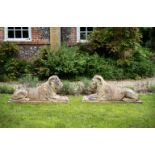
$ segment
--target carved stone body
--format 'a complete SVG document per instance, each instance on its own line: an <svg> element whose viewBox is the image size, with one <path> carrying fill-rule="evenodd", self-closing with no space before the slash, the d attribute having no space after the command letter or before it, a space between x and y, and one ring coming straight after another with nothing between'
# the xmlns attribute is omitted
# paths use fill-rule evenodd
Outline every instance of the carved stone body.
<svg viewBox="0 0 155 155"><path fill-rule="evenodd" d="M12 101L17 102L21 102L42 101L59 102L68 102L69 100L67 96L61 96L56 94L57 92L63 85L58 76L52 75L54 76L49 77L48 81L44 83L37 87L33 88L23 88L25 87L16 90L12 96L10 102Z"/></svg>
<svg viewBox="0 0 155 155"><path fill-rule="evenodd" d="M92 80L91 85L91 87L94 92L95 93L87 96L85 96L83 97L83 101L87 102L91 102L108 101L126 101L140 103L141 101L139 99L138 94L136 94L133 90L126 88L117 87L112 85L110 85L106 82L105 81L102 77L103 76L95 75Z"/></svg>

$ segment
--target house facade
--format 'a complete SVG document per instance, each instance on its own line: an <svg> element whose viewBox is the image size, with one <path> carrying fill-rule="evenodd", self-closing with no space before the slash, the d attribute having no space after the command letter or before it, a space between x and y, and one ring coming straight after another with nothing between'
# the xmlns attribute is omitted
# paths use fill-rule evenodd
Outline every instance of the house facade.
<svg viewBox="0 0 155 155"><path fill-rule="evenodd" d="M36 56L40 53L39 52L40 47L47 45L49 45L53 48L57 48L61 46L63 43L69 46L71 46L79 42L83 42L87 40L89 34L93 31L93 27L0 27L0 43L3 42L7 41L10 42L16 42L20 48L20 52L19 56L22 58L26 59L31 57Z"/></svg>

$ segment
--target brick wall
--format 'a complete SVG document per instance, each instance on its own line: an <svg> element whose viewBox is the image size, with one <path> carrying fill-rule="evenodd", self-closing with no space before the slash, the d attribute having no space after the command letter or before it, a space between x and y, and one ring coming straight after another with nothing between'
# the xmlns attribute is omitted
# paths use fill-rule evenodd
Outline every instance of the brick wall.
<svg viewBox="0 0 155 155"><path fill-rule="evenodd" d="M35 45L38 44L36 45L50 44L50 35L49 28L45 27L33 27L31 28L32 34L32 41L29 41L15 42L20 45L24 44L25 46L25 44L29 45L33 45L31 44ZM2 27L0 27L0 42L4 41L4 28Z"/></svg>
<svg viewBox="0 0 155 155"><path fill-rule="evenodd" d="M77 42L77 36L76 27L72 27L71 29L70 42L71 45L74 44L78 43Z"/></svg>
<svg viewBox="0 0 155 155"><path fill-rule="evenodd" d="M60 46L59 42L63 43L63 42L67 44L69 46L73 45L77 43L76 31L76 27L62 27L61 30L61 35L60 35L59 36L60 27L54 28L54 27L50 29L49 27L33 27L31 28L32 36L32 41L29 41L15 42L19 45L20 49L20 55L19 53L20 58L22 58L26 59L30 58L39 54L39 48L45 45L50 45L54 47L55 48L56 46ZM4 28L2 27L0 27L0 42L3 42L4 40ZM61 38L59 37L61 36ZM60 42L59 40L60 38Z"/></svg>
<svg viewBox="0 0 155 155"><path fill-rule="evenodd" d="M76 32L77 34L76 29L76 27L62 27L61 30L61 39L62 43L64 43L68 45L69 46L73 45L77 43L77 39Z"/></svg>
<svg viewBox="0 0 155 155"><path fill-rule="evenodd" d="M50 43L50 29L47 27L33 27L31 28L32 36L32 41L26 41L16 42L19 46L20 49L19 56L21 59L26 59L26 60L30 59L39 55L39 51L41 47L45 45L49 45ZM4 40L4 27L0 27L0 42L3 42Z"/></svg>
<svg viewBox="0 0 155 155"><path fill-rule="evenodd" d="M46 27L32 27L31 32L32 30L32 41L27 42L29 41L16 42L17 44L22 45L46 45L50 44L50 28ZM76 27L62 27L61 30L61 41L67 43L68 46L73 45L77 43L76 31ZM4 28L2 27L0 27L0 42L4 41ZM52 35L51 36L52 38Z"/></svg>
<svg viewBox="0 0 155 155"><path fill-rule="evenodd" d="M39 44L37 45L42 44L50 44L50 32L49 28L44 28L46 27L42 28L44 27L40 28L42 27L33 27L32 30L32 42L31 40L30 44Z"/></svg>
<svg viewBox="0 0 155 155"><path fill-rule="evenodd" d="M17 42L17 44L21 45L25 44L23 45L46 45L50 44L50 39L49 35L50 31L49 33L49 28L45 28L41 27L43 28L39 27L33 27L31 28L32 34L32 41L26 42L28 41Z"/></svg>
<svg viewBox="0 0 155 155"><path fill-rule="evenodd" d="M68 45L73 45L77 43L77 38L76 31L76 27L71 27L71 31L69 40L68 41Z"/></svg>

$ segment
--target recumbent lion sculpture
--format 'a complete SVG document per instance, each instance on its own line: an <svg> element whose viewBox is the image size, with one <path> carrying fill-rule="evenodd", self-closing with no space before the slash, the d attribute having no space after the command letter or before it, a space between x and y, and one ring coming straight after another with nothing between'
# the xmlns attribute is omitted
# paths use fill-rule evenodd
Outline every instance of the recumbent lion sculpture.
<svg viewBox="0 0 155 155"><path fill-rule="evenodd" d="M44 83L37 87L33 88L23 88L25 87L16 90L12 96L10 102L36 102L41 101L58 102L68 102L69 100L67 96L61 96L56 94L59 89L62 88L63 85L61 81L58 77L59 76L54 75L50 77L49 77L48 81Z"/></svg>
<svg viewBox="0 0 155 155"><path fill-rule="evenodd" d="M92 102L109 101L125 101L129 102L142 103L139 99L138 94L136 94L133 90L126 88L117 87L109 84L104 80L102 76L96 75L95 75L92 80L91 83L91 87L94 92L95 93L87 96L85 96L83 97L83 101L88 102Z"/></svg>

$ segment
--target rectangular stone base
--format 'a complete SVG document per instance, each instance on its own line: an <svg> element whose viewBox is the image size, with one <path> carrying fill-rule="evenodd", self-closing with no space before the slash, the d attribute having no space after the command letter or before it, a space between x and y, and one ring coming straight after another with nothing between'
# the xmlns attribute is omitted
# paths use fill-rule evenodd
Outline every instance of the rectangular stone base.
<svg viewBox="0 0 155 155"><path fill-rule="evenodd" d="M136 102L132 101L82 101L85 103L104 103L102 104L107 103L131 103L140 104L144 102L140 101Z"/></svg>
<svg viewBox="0 0 155 155"><path fill-rule="evenodd" d="M58 101L60 102L50 101L19 101L13 100L9 100L8 103L15 103L19 104L17 103L22 104L20 103L27 104L32 104L30 103L34 104L38 104L42 103L45 104L43 103L52 104L58 104L56 103L60 104L58 103L64 103L65 104L69 102Z"/></svg>

